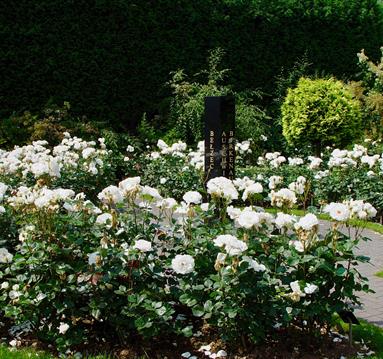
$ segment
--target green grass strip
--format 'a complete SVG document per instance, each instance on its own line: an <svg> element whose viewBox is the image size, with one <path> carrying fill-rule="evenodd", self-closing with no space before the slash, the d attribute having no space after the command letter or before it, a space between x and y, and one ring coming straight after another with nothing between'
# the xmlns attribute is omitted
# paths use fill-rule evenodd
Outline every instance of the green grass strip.
<svg viewBox="0 0 383 359"><path fill-rule="evenodd" d="M363 341L367 346L369 348L375 352L375 355L367 357L370 359L383 359L383 328L371 324L364 320L359 319L361 325L353 325L353 340L356 341L361 342ZM348 324L344 323L342 320L338 319L338 323L343 329L345 333L348 333Z"/></svg>
<svg viewBox="0 0 383 359"><path fill-rule="evenodd" d="M4 345L0 345L0 359L29 359L33 358L40 359L53 359L58 358L51 354L42 351L38 351L33 348L12 348L8 347ZM85 357L88 359L112 359L112 357L108 355L103 355L102 354L95 356L91 356Z"/></svg>
<svg viewBox="0 0 383 359"><path fill-rule="evenodd" d="M17 348L9 348L3 345L0 345L0 359L28 359L32 358L43 359L50 359L55 358L51 355L40 351L37 351L31 348L15 349Z"/></svg>

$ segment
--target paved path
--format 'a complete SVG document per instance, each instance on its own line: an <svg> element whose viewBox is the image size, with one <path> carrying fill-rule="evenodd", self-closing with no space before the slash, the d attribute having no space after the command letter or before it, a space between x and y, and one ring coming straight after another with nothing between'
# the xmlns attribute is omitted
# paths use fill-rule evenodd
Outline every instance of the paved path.
<svg viewBox="0 0 383 359"><path fill-rule="evenodd" d="M368 278L370 287L372 289L376 292L367 294L363 293L360 294L361 302L363 303L362 307L356 309L355 314L357 317L362 318L376 325L383 327L383 279L375 276L376 272L383 270L383 235L364 228L363 232L363 236L370 238L372 241L360 241L359 248L357 253L370 257L370 264L363 263L358 266L358 269L362 275ZM331 223L326 221L321 221L321 232L327 232L331 225ZM352 228L352 236L356 233Z"/></svg>

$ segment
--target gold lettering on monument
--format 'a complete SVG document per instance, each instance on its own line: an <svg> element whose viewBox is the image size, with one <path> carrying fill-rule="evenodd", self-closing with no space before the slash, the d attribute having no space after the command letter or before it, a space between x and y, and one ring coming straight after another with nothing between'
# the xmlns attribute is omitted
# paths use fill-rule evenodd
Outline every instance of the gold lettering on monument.
<svg viewBox="0 0 383 359"><path fill-rule="evenodd" d="M228 170L228 178L233 179L234 179L234 170L235 154L234 135L234 131L229 131L228 146Z"/></svg>
<svg viewBox="0 0 383 359"><path fill-rule="evenodd" d="M215 135L214 131L210 131L209 148L209 170L213 170L214 168L214 143Z"/></svg>

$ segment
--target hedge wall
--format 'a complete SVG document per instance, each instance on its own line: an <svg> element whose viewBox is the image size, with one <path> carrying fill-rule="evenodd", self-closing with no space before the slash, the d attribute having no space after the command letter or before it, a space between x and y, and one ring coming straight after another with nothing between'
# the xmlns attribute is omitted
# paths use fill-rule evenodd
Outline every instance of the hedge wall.
<svg viewBox="0 0 383 359"><path fill-rule="evenodd" d="M155 112L160 102L170 91L163 84L169 80L169 71L184 67L189 74L204 67L209 49L219 46L227 51L224 66L232 69L230 80L238 90L261 87L270 93L275 76L282 66L288 67L306 51L313 67L338 76L349 76L356 72L357 52L363 47L371 57L377 57L382 43L382 15L376 0L174 0L2 0L0 4L0 67L0 119L15 111L41 109L49 100L58 103L69 101L76 112L98 119L108 120L132 129L145 111Z"/></svg>

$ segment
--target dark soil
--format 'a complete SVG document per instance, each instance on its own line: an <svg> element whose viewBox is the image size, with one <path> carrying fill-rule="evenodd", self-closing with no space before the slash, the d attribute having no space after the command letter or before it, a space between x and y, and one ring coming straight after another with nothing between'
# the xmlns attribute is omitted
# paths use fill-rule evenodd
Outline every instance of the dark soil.
<svg viewBox="0 0 383 359"><path fill-rule="evenodd" d="M274 339L270 338L262 344L255 345L251 345L244 343L234 343L230 345L226 345L220 340L214 340L213 336L205 335L199 338L194 338L190 339L177 337L166 339L153 338L149 341L141 341L136 338L131 340L129 344L124 345L107 342L105 343L96 343L93 341L91 345L86 347L85 346L74 348L73 353L78 351L82 352L85 358L90 355L107 354L112 358L121 359L180 359L182 353L189 352L198 358L208 359L209 357L197 350L203 345L210 344L212 353L217 352L219 350L225 350L228 354L227 359L318 359L322 358L333 359L339 359L342 355L346 357L355 357L357 352L363 352L360 345L354 344L350 346L348 341L334 342L334 335L321 335L317 337L310 336L299 331L286 331L280 330ZM29 346L47 351L52 351L52 347L44 343L33 338L21 338L22 346ZM7 344L10 338L7 338ZM115 342L118 342L117 337Z"/></svg>

